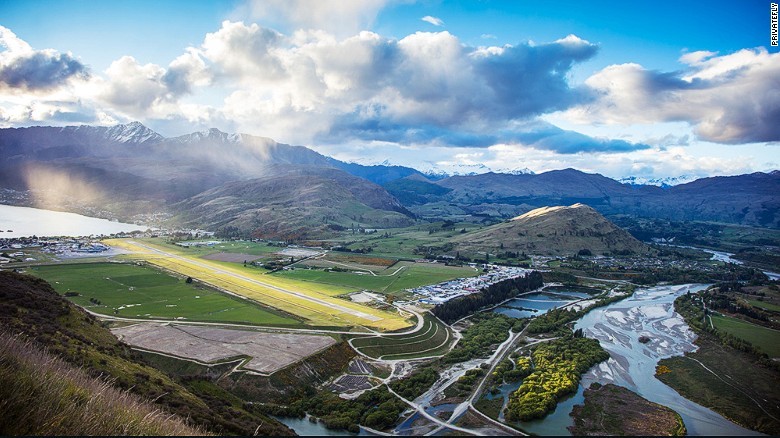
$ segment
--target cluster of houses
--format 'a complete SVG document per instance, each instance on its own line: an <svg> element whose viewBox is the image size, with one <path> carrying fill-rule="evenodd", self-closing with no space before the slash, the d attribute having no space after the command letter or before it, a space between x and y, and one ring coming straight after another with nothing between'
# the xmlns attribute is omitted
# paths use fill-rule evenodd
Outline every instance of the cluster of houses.
<svg viewBox="0 0 780 438"><path fill-rule="evenodd" d="M223 243L222 241L214 240L209 241L188 241L176 242L175 245L187 248L194 247L211 247Z"/></svg>
<svg viewBox="0 0 780 438"><path fill-rule="evenodd" d="M711 262L685 259L670 259L642 257L625 257L621 258L611 257L603 257L590 260L602 270L623 271L636 271L661 270L671 268L675 268L683 270L691 270L711 272L721 268L714 266Z"/></svg>
<svg viewBox="0 0 780 438"><path fill-rule="evenodd" d="M32 254L23 250L27 248L34 248L39 251L60 256L68 257L102 253L111 248L98 241L87 238L79 238L26 237L18 238L0 239L0 264L6 264L16 262L33 262L37 259L31 256Z"/></svg>
<svg viewBox="0 0 780 438"><path fill-rule="evenodd" d="M480 291L481 289L504 280L526 275L531 270L523 268L488 264L483 266L483 273L475 277L461 278L440 283L406 290L420 297L416 300L420 303L436 305L443 303L459 296L468 295Z"/></svg>

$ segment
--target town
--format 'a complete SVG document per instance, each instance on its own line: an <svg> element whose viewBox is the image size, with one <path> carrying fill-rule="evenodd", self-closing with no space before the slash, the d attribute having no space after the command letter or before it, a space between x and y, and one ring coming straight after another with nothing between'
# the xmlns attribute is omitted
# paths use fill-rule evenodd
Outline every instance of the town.
<svg viewBox="0 0 780 438"><path fill-rule="evenodd" d="M460 278L432 285L423 286L411 289L406 290L422 298L417 299L419 303L437 305L457 297L475 293L486 287L501 281L522 276L532 270L522 268L489 264L482 265L483 274L474 277L466 278ZM469 266L478 269L476 263L470 263Z"/></svg>

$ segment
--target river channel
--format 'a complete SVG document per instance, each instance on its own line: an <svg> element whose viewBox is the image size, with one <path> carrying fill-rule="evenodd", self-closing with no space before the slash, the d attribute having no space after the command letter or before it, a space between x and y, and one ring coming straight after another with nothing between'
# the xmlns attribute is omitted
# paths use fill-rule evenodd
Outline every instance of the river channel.
<svg viewBox="0 0 780 438"><path fill-rule="evenodd" d="M746 436L760 434L738 426L713 411L686 399L654 377L656 363L661 359L682 354L697 349L693 343L695 336L679 314L673 311L673 301L679 295L700 290L707 286L690 284L639 289L630 297L601 308L594 309L576 322L575 329L582 328L586 336L597 339L610 354L610 360L594 367L585 374L577 392L559 403L555 411L543 419L516 424L524 430L535 435L569 435L567 428L573 422L569 415L574 405L583 403L583 389L594 382L618 384L632 390L649 400L669 407L681 415L690 435ZM516 317L529 313L535 317L549 310L588 297L583 291L550 289L525 295L505 303L493 311ZM334 434L347 435L349 433L329 431L320 423L311 423L306 420L280 419L302 435L325 435ZM414 414L395 429L395 434L408 435L416 433L412 424L419 414ZM506 399L518 387L519 383L500 385L500 393L488 397ZM455 405L447 404L425 409L430 413L451 412ZM644 345L637 340L642 334L652 339Z"/></svg>
<svg viewBox="0 0 780 438"><path fill-rule="evenodd" d="M574 405L584 403L583 390L593 382L614 383L628 388L651 401L670 407L681 415L690 435L761 435L735 424L713 411L688 400L654 377L656 363L661 359L684 354L697 348L693 343L695 336L679 314L673 311L673 301L678 295L703 289L707 285L676 285L637 290L632 297L592 311L576 322L575 329L582 328L586 336L597 339L610 354L609 360L593 368L583 376L582 383L575 394L561 401L554 412L543 419L517 424L525 431L539 435L569 435L567 427L573 424L569 415ZM491 397L506 397L520 385L508 384L500 387L501 393ZM640 335L647 336L652 340L644 345L638 341Z"/></svg>

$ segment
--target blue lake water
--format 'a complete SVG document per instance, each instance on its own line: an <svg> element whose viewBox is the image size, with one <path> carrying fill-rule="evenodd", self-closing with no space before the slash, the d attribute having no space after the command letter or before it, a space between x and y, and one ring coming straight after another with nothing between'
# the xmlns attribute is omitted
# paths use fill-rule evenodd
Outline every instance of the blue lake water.
<svg viewBox="0 0 780 438"><path fill-rule="evenodd" d="M70 213L39 209L35 208L0 205L0 238L12 238L36 236L42 237L67 236L73 237L107 235L123 232L129 232L138 230L145 231L148 227L139 225L117 222Z"/></svg>
<svg viewBox="0 0 780 438"><path fill-rule="evenodd" d="M376 435L362 429L360 433L357 434L351 433L345 430L332 430L325 427L323 423L310 421L308 416L304 418L284 417L273 417L294 430L297 435L302 436L374 436Z"/></svg>
<svg viewBox="0 0 780 438"><path fill-rule="evenodd" d="M510 300L493 310L493 312L503 314L513 318L527 318L542 315L551 309L565 305L583 298L589 298L589 294L581 292L558 289L551 292L540 292L529 294Z"/></svg>

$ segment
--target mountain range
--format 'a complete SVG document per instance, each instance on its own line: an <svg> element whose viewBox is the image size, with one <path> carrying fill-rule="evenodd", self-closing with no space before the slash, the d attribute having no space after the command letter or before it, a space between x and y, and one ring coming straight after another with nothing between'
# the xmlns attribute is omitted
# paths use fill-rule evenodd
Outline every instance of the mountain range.
<svg viewBox="0 0 780 438"><path fill-rule="evenodd" d="M352 226L379 228L404 225L418 218L498 221L520 215L539 207L583 203L606 215L626 214L675 220L706 220L775 228L780 228L780 172L705 178L664 188L635 179L626 184L600 175L567 169L534 174L523 169L522 163L508 167L513 173L484 173L447 176L389 164L367 165L340 161L302 146L285 145L268 138L210 130L167 139L137 122L109 127L75 126L0 129L0 187L29 194L29 205L76 211L86 207L125 219L141 214L164 212L176 223L209 228L231 227L261 235L299 235L307 228L310 234Z"/></svg>

